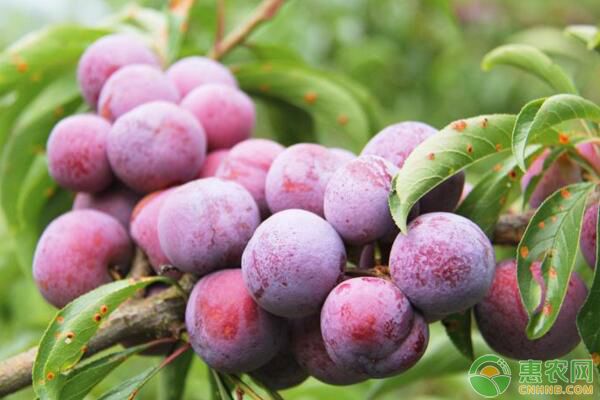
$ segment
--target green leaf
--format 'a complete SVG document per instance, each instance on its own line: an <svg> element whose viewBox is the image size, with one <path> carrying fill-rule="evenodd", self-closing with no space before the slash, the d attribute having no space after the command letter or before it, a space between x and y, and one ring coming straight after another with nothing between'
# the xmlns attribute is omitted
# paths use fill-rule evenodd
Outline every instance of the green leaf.
<svg viewBox="0 0 600 400"><path fill-rule="evenodd" d="M189 16L190 10L194 4L194 0L185 0L181 1L172 1L167 4L165 12L167 28L167 40L165 52L166 63L169 64L173 62L179 55L184 37L187 30L187 23Z"/></svg>
<svg viewBox="0 0 600 400"><path fill-rule="evenodd" d="M0 93L13 89L18 85L25 85L46 78L47 74L55 73L75 65L79 57L88 45L98 38L108 33L106 30L84 27L80 25L62 25L51 27L29 34L0 54Z"/></svg>
<svg viewBox="0 0 600 400"><path fill-rule="evenodd" d="M365 111L358 100L344 87L330 79L323 76L321 72L293 64L272 62L260 64L253 63L238 65L233 68L242 89L256 96L279 100L298 107L310 114L314 121L317 138L320 143L328 146L347 142L347 147L356 151L364 145L370 136L369 120Z"/></svg>
<svg viewBox="0 0 600 400"><path fill-rule="evenodd" d="M97 331L102 321L106 319L117 307L140 289L157 282L170 283L170 279L163 277L152 277L135 280L120 280L102 286L78 298L59 311L48 327L41 340L33 369L33 384L36 394L42 399L56 399L68 378L65 373L74 367L85 353L87 344Z"/></svg>
<svg viewBox="0 0 600 400"><path fill-rule="evenodd" d="M122 351L116 352L91 360L82 363L69 373L63 389L60 394L60 400L77 400L82 399L100 382L111 372L132 356L157 345L156 341L132 347Z"/></svg>
<svg viewBox="0 0 600 400"><path fill-rule="evenodd" d="M600 31L597 26L589 25L570 25L565 30L566 34L579 40L586 44L589 50L591 50L600 48Z"/></svg>
<svg viewBox="0 0 600 400"><path fill-rule="evenodd" d="M160 376L159 395L159 400L180 400L183 396L186 382L191 364L194 357L194 352L190 351L187 351L172 362L165 366Z"/></svg>
<svg viewBox="0 0 600 400"><path fill-rule="evenodd" d="M390 209L396 223L402 231L406 232L406 222L409 212L421 197L448 178L464 168L497 152L510 151L510 136L515 120L515 116L499 114L475 117L470 119L457 121L452 123L419 145L409 156L394 180L392 185L393 189L390 195Z"/></svg>
<svg viewBox="0 0 600 400"><path fill-rule="evenodd" d="M588 351L591 355L599 372L600 372L600 363L598 362L600 355L600 235L596 235L596 263L594 273L594 278L587 298L584 304L578 313L577 324L580 335ZM599 207L597 221L596 232L600 232L600 209Z"/></svg>
<svg viewBox="0 0 600 400"><path fill-rule="evenodd" d="M511 44L498 47L487 54L482 61L482 68L487 71L498 65L508 65L519 68L536 76L544 81L557 91L561 93L577 93L577 90L572 80L560 66L552 61L546 54L532 46L520 44Z"/></svg>
<svg viewBox="0 0 600 400"><path fill-rule="evenodd" d="M517 118L512 135L512 145L513 153L517 160L519 166L524 172L526 168L524 160L526 146L533 141L545 140L541 135L549 131L555 126L561 123L577 119L600 121L600 108L594 103L581 97L574 95L563 94L531 101L522 108Z"/></svg>
<svg viewBox="0 0 600 400"><path fill-rule="evenodd" d="M503 161L497 164L479 180L472 190L459 206L455 213L466 217L476 223L490 238L493 233L495 226L499 218L501 213L507 204L510 204L509 199L511 193L515 188L519 188L520 179L522 175L521 171L516 168L516 162L513 157L509 157ZM531 155L538 150L540 146L531 146L528 151Z"/></svg>
<svg viewBox="0 0 600 400"><path fill-rule="evenodd" d="M100 396L97 400L130 400L134 398L142 387L159 372L161 368L161 364L157 365L157 366L149 368L137 375L124 381L120 384L109 391Z"/></svg>
<svg viewBox="0 0 600 400"><path fill-rule="evenodd" d="M220 373L216 371L209 367L209 378L211 385L211 390L213 400L234 400L227 382L225 380Z"/></svg>
<svg viewBox="0 0 600 400"><path fill-rule="evenodd" d="M472 313L470 308L468 311L453 314L443 319L442 322L446 330L448 336L456 348L466 357L471 360L474 360L474 356L473 345L471 335L471 327Z"/></svg>
<svg viewBox="0 0 600 400"><path fill-rule="evenodd" d="M529 339L536 339L541 337L549 331L558 315L567 290L570 277L576 259L582 222L586 199L594 188L594 183L580 183L571 185L558 190L541 204L531 219L517 248L517 263L519 287L522 299L529 316L529 323L527 329ZM536 261L540 261L542 274L546 291L546 297L541 305L541 287L533 278L530 268L531 264Z"/></svg>

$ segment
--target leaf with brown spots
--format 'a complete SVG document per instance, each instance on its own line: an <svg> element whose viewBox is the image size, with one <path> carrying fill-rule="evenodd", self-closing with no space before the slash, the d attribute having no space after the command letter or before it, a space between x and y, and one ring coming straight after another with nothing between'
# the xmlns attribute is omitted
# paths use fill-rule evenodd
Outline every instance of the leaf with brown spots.
<svg viewBox="0 0 600 400"><path fill-rule="evenodd" d="M515 121L515 116L509 115L488 115L461 120L462 131L458 135L453 122L419 145L409 156L394 180L392 193L390 195L390 209L396 223L405 233L408 213L421 197L454 174L478 161L494 154L498 154L496 149L499 144L503 152L509 153L511 132Z"/></svg>
<svg viewBox="0 0 600 400"><path fill-rule="evenodd" d="M82 349L94 335L104 320L122 303L134 294L137 290L158 282L167 283L173 283L169 278L161 277L153 277L136 280L120 280L102 286L78 298L59 311L48 327L41 340L33 369L33 384L34 390L41 400L58 398L68 379L68 372L74 368L83 356ZM55 378L49 381L44 378L49 374L53 374Z"/></svg>
<svg viewBox="0 0 600 400"><path fill-rule="evenodd" d="M354 91L349 90L347 85L342 85L337 81L326 76L320 71L293 63L289 63L278 61L271 61L269 70L265 71L261 63L247 63L236 66L235 73L242 89L256 96L269 100L275 100L299 108L308 114L312 120L314 126L313 131L317 141L326 146L337 146L341 143L345 143L347 147L355 151L360 149L369 138L372 131L367 109L362 104ZM266 84L270 87L268 93L260 90L261 86Z"/></svg>
<svg viewBox="0 0 600 400"><path fill-rule="evenodd" d="M584 211L587 197L594 189L594 183L577 183L558 190L541 204L531 219L517 248L517 263L519 287L522 299L529 316L529 323L527 329L527 334L530 339L537 339L546 334L552 327L558 315L568 287L571 274L576 259ZM542 274L546 291L545 306L540 310L540 302L539 287L531 275L530 266L535 261L540 261ZM571 196L565 197L561 194L567 189ZM543 221L544 230L539 228Z"/></svg>
<svg viewBox="0 0 600 400"><path fill-rule="evenodd" d="M590 288L586 301L580 310L577 319L578 330L587 349L592 356L595 365L600 373L600 280L600 235L596 235L596 262L593 282ZM600 233L600 218L597 218L597 224L596 231Z"/></svg>
<svg viewBox="0 0 600 400"><path fill-rule="evenodd" d="M526 166L524 158L526 147L531 143L538 143L542 142L546 144L553 142L557 144L563 144L564 140L557 131L553 128L559 124L578 119L600 122L600 107L591 101L572 94L561 94L545 98L537 99L526 104L519 113L512 135L512 150L520 168L525 172Z"/></svg>

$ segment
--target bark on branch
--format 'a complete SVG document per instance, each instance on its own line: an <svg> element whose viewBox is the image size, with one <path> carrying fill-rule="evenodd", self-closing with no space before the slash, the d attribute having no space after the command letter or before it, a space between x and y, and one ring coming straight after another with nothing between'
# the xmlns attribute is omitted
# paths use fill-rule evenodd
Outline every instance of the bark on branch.
<svg viewBox="0 0 600 400"><path fill-rule="evenodd" d="M182 330L185 305L185 300L180 291L175 288L171 288L163 292L149 298L127 302L112 314L89 344L89 350L86 356L90 356L125 340L141 336L158 338L176 336ZM31 373L37 350L36 347L8 359L0 363L0 397L17 391L31 384ZM502 245L517 245L533 212L527 212L522 214L509 214L501 216L494 232L494 243ZM185 291L190 292L194 280L189 276L185 276L180 283ZM597 195L591 197L596 199Z"/></svg>

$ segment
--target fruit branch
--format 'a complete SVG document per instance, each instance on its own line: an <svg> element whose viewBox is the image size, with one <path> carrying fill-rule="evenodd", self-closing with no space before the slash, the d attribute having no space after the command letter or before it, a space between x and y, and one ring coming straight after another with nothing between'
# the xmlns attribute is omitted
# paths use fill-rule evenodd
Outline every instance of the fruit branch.
<svg viewBox="0 0 600 400"><path fill-rule="evenodd" d="M263 0L246 22L235 29L221 40L217 40L213 48L209 53L209 57L216 60L220 59L238 45L244 42L251 32L255 30L261 24L273 18L280 8L284 3L284 0Z"/></svg>
<svg viewBox="0 0 600 400"><path fill-rule="evenodd" d="M167 337L177 337L183 328L183 318L185 307L185 301L179 288L173 287L156 295L142 300L135 299L124 304L117 310L110 317L99 330L96 336L90 341L86 355L88 357L123 341L127 339L141 336L158 338ZM31 373L37 350L37 346L14 356L0 363L0 397L17 391L31 384ZM533 213L529 211L522 214L505 214L499 219L494 232L493 243L501 245L517 245ZM180 284L186 293L191 291L194 281L191 276L185 275ZM591 201L598 201L599 196L597 192L591 197ZM380 274L382 270L372 270L372 274Z"/></svg>

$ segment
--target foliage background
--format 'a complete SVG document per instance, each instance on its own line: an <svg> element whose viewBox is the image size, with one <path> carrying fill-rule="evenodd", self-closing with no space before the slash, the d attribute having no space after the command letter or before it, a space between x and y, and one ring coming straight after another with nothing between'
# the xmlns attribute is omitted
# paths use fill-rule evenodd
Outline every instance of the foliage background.
<svg viewBox="0 0 600 400"><path fill-rule="evenodd" d="M516 113L527 100L550 94L550 90L542 84L513 69L500 69L487 73L479 67L482 56L497 45L510 42L531 43L545 50L574 76L583 96L600 102L600 58L561 33L563 26L575 23L595 23L600 21L600 4L595 0L566 1L562 0L452 0L290 0L274 21L259 29L252 37L252 44L274 46L287 57L299 58L310 65L348 76L366 86L381 105L381 119L383 124L407 119L424 121L440 128L455 119L487 113L503 112ZM286 399L317 399L339 397L346 399L364 399L371 395L379 399L394 399L406 396L417 399L456 398L479 398L470 388L464 372L469 363L456 352L437 324L432 327L432 340L425 358L409 373L387 381L373 381L346 388L327 387L312 379L296 389L282 393ZM25 267L20 267L11 245L11 239L0 224L0 360L36 344L54 311L42 301ZM58 22L79 22L92 25L129 4L118 0L44 0L0 0L0 44L3 48L30 31ZM212 44L215 21L214 1L198 0L191 17L189 35L183 49L184 54L205 53ZM206 370L200 362L195 362L186 386L186 399L209 399ZM126 363L93 392L99 393L157 360L138 357ZM226 25L233 28L257 4L256 0L228 0ZM258 135L279 137L295 127L276 125L268 117L265 104L260 103ZM141 393L141 398L157 399L160 380L150 383ZM248 49L240 49L226 58L226 64L243 58ZM22 391L9 399L31 399L32 391ZM483 354L487 349L476 335L476 354ZM513 249L498 249L498 259L510 256ZM161 1L140 1L139 4L161 8ZM579 348L570 357L585 357L585 351ZM506 397L518 397L512 384L513 392ZM518 371L518 365L512 364L513 372Z"/></svg>

